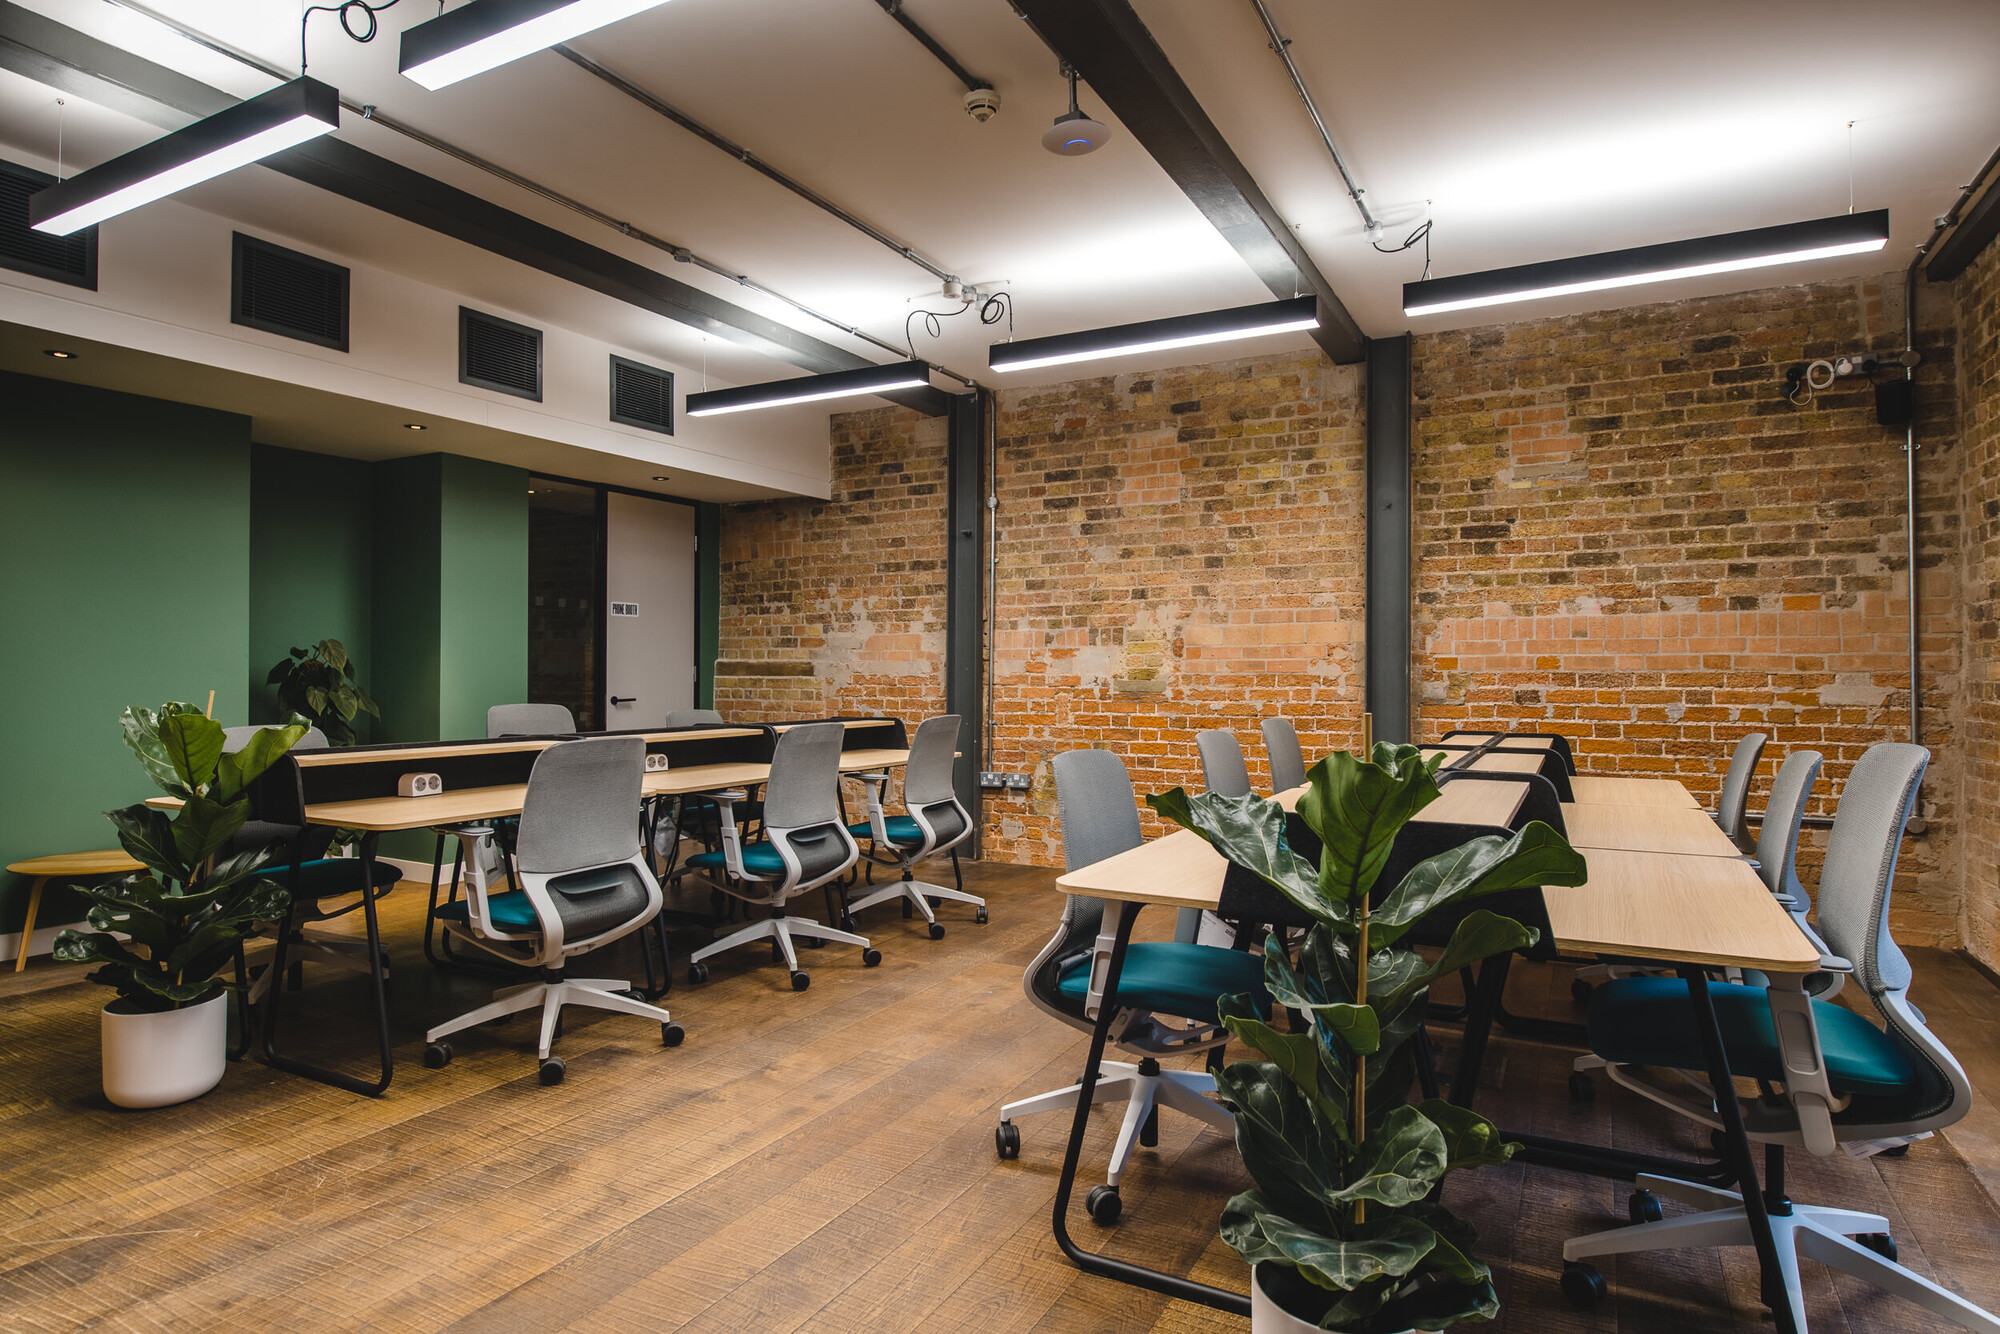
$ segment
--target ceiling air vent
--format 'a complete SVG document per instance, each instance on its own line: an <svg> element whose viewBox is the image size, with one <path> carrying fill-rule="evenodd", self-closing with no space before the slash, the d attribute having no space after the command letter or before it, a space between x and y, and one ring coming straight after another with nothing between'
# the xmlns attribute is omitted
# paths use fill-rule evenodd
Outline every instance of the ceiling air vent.
<svg viewBox="0 0 2000 1334"><path fill-rule="evenodd" d="M63 238L32 230L28 220L28 200L34 193L57 182L55 177L28 167L0 161L0 267L94 290L96 286L97 227L93 226Z"/></svg>
<svg viewBox="0 0 2000 1334"><path fill-rule="evenodd" d="M610 358L610 419L614 422L673 435L673 376L671 372L650 367L613 354Z"/></svg>
<svg viewBox="0 0 2000 1334"><path fill-rule="evenodd" d="M236 324L346 352L349 345L349 270L345 267L241 233L233 235L231 321Z"/></svg>
<svg viewBox="0 0 2000 1334"><path fill-rule="evenodd" d="M498 317L460 307L460 383L539 401L542 397L542 332Z"/></svg>

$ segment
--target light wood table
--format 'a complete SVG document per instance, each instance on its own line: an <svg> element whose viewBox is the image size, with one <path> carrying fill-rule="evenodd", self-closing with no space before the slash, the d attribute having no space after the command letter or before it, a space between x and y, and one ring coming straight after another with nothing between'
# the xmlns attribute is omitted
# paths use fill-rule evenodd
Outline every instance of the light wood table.
<svg viewBox="0 0 2000 1334"><path fill-rule="evenodd" d="M1678 780L1578 775L1569 780L1577 804L1676 807L1699 810L1701 806Z"/></svg>
<svg viewBox="0 0 2000 1334"><path fill-rule="evenodd" d="M1788 974L1810 973L1819 967L1821 955L1748 864L1739 858L1589 848L1585 852L1589 878L1583 886L1543 888L1550 923L1558 945L1568 952L1628 956L1718 967L1741 967Z"/></svg>
<svg viewBox="0 0 2000 1334"><path fill-rule="evenodd" d="M23 970L32 945L32 937L44 888L51 879L63 881L127 874L143 869L142 864L120 849L55 855L16 862L5 867L8 872L32 878L15 967L16 973Z"/></svg>
<svg viewBox="0 0 2000 1334"><path fill-rule="evenodd" d="M1440 744L1447 747L1469 745L1482 746L1490 743L1516 749L1551 749L1555 739L1550 736L1529 736L1509 734L1492 734L1455 731L1442 738Z"/></svg>
<svg viewBox="0 0 2000 1334"><path fill-rule="evenodd" d="M1678 807L1655 807L1565 803L1561 808L1569 843L1578 848L1679 854L1740 859L1745 855L1721 830L1706 812Z"/></svg>
<svg viewBox="0 0 2000 1334"><path fill-rule="evenodd" d="M703 740L758 736L762 728L713 727L703 729L641 732L590 733L572 737L509 737L441 743L420 743L398 746L343 747L289 752L299 766L309 768L383 762L403 754L414 760L464 757L505 753L538 752L573 739L592 739L600 737L637 736L648 743L684 740Z"/></svg>

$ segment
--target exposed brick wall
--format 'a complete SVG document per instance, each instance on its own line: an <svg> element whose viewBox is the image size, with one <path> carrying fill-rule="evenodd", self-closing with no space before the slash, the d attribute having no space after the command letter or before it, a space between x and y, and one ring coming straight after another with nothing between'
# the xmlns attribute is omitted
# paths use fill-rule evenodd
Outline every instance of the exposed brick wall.
<svg viewBox="0 0 2000 1334"><path fill-rule="evenodd" d="M1878 426L1866 381L1843 381L1799 407L1779 392L1787 364L1867 348L1889 353L1902 347L1901 282L1895 279L1755 292L1424 336L1415 345L1415 664L1420 736L1467 724L1529 725L1570 735L1587 771L1677 775L1712 801L1736 738L1752 730L1773 735L1751 804L1756 809L1784 752L1811 747L1828 759L1813 811L1826 814L1852 762L1871 742L1907 737L1907 598L1902 431ZM1905 843L1896 929L1910 944L1956 943L1959 869L1951 860L1958 778L1953 723L1957 680L1954 457L1948 448L1955 422L1949 318L1922 335L1927 525L1921 528L1928 743L1938 755L1923 803L1931 831Z"/></svg>
<svg viewBox="0 0 2000 1334"><path fill-rule="evenodd" d="M1962 692L1964 944L1988 966L2000 968L2000 623L1996 623L1996 596L2000 594L2000 247L1989 246L1976 264L1953 283L1959 338L1960 455L1965 666Z"/></svg>

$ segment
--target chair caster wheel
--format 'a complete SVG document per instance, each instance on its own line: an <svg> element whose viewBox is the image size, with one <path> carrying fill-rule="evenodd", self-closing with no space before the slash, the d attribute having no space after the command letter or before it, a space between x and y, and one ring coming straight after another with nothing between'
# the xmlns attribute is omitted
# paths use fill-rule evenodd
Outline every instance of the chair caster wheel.
<svg viewBox="0 0 2000 1334"><path fill-rule="evenodd" d="M1727 1154L1727 1137L1721 1129L1711 1129L1709 1133L1709 1140L1712 1150L1719 1155Z"/></svg>
<svg viewBox="0 0 2000 1334"><path fill-rule="evenodd" d="M1122 1203L1117 1186L1098 1185L1089 1192L1086 1199L1086 1208L1092 1219L1101 1226L1111 1226L1118 1221L1122 1211Z"/></svg>
<svg viewBox="0 0 2000 1334"><path fill-rule="evenodd" d="M792 989L796 992L802 992L808 989L810 982L810 976L805 971L795 971L790 974Z"/></svg>
<svg viewBox="0 0 2000 1334"><path fill-rule="evenodd" d="M553 1086L562 1082L566 1071L565 1062L559 1057L552 1056L540 1061L539 1078L542 1085Z"/></svg>
<svg viewBox="0 0 2000 1334"><path fill-rule="evenodd" d="M842 917L839 926L842 931L859 934L859 923L850 915Z"/></svg>
<svg viewBox="0 0 2000 1334"><path fill-rule="evenodd" d="M688 982L693 985L699 985L706 982L709 977L709 970L706 964L701 962L693 962L688 969Z"/></svg>
<svg viewBox="0 0 2000 1334"><path fill-rule="evenodd" d="M1568 1089L1571 1100L1578 1103L1587 1104L1594 1102L1597 1091L1595 1081L1587 1072L1573 1071L1569 1077Z"/></svg>
<svg viewBox="0 0 2000 1334"><path fill-rule="evenodd" d="M1887 1233L1867 1233L1854 1235L1852 1239L1858 1244L1872 1251L1893 1263L1898 1261L1898 1248L1893 1236Z"/></svg>
<svg viewBox="0 0 2000 1334"><path fill-rule="evenodd" d="M946 933L943 923L931 922L928 927L929 938L934 941L943 939Z"/></svg>
<svg viewBox="0 0 2000 1334"><path fill-rule="evenodd" d="M976 909L974 916L975 923L983 925L988 923L989 919L988 910L983 906Z"/></svg>
<svg viewBox="0 0 2000 1334"><path fill-rule="evenodd" d="M861 958L865 967L874 967L879 965L882 959L881 952L873 947L863 949Z"/></svg>
<svg viewBox="0 0 2000 1334"><path fill-rule="evenodd" d="M437 1069L444 1067L452 1060L453 1052L449 1043L445 1041L427 1042L423 1056L423 1064L426 1068Z"/></svg>
<svg viewBox="0 0 2000 1334"><path fill-rule="evenodd" d="M661 1025L662 1039L663 1046L671 1048L682 1044L686 1035L683 1026L675 1022L666 1022Z"/></svg>
<svg viewBox="0 0 2000 1334"><path fill-rule="evenodd" d="M1636 1190L1628 1198L1628 1219L1634 1225L1661 1221L1663 1217L1663 1209L1660 1199L1650 1191Z"/></svg>
<svg viewBox="0 0 2000 1334"><path fill-rule="evenodd" d="M1574 1002L1579 1005L1587 1005L1594 991L1593 983L1578 977L1571 982L1570 993Z"/></svg>
<svg viewBox="0 0 2000 1334"><path fill-rule="evenodd" d="M1906 1143L1889 1149L1884 1150L1876 1156L1890 1158L1899 1158L1906 1157L1912 1147Z"/></svg>
<svg viewBox="0 0 2000 1334"><path fill-rule="evenodd" d="M1560 1282L1562 1294L1572 1305L1585 1310L1595 1307L1608 1293L1608 1287L1601 1273L1593 1266L1580 1262L1565 1262Z"/></svg>
<svg viewBox="0 0 2000 1334"><path fill-rule="evenodd" d="M995 1134L996 1150L1000 1160L1010 1160L1018 1158L1021 1146L1021 1137L1018 1128L1008 1121L1003 1121L996 1126Z"/></svg>

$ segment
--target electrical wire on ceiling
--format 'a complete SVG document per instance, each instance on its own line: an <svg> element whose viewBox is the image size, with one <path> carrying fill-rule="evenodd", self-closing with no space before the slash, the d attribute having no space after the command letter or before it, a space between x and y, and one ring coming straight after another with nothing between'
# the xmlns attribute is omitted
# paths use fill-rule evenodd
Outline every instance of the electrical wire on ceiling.
<svg viewBox="0 0 2000 1334"><path fill-rule="evenodd" d="M977 306L981 325L995 325L1003 318L1007 320L1009 342L1013 336L1013 299L1011 293L1002 291L988 295L982 303L977 289L965 289L959 309L940 312L927 309L914 310L906 318L906 338L910 359L918 359L914 344L914 324L921 317L927 337L934 340L942 336L942 320L956 317Z"/></svg>
<svg viewBox="0 0 2000 1334"><path fill-rule="evenodd" d="M343 0L339 4L309 6L302 11L300 22L300 75L304 75L307 68L307 31L310 18L315 12L337 13L343 32L356 43L365 44L372 42L379 33L379 13L394 6L399 0L383 0L379 3L370 4L365 0ZM350 14L359 11L366 25L359 32L351 25Z"/></svg>
<svg viewBox="0 0 2000 1334"><path fill-rule="evenodd" d="M1426 281L1430 277L1431 263L1430 238L1434 220L1427 218L1407 235L1400 243L1385 245L1379 240L1370 241L1373 248L1382 254L1396 254L1409 250L1421 241L1424 247L1424 266L1422 279Z"/></svg>
<svg viewBox="0 0 2000 1334"><path fill-rule="evenodd" d="M902 359L905 349L829 315L679 245L387 115L374 106L342 97L341 106L380 126L647 245L759 295L778 302L810 318ZM294 77L289 71L201 32L136 0L104 0L110 4L143 16L194 44L279 81L288 83ZM933 366L938 373L969 388L978 388L978 382L942 366Z"/></svg>

